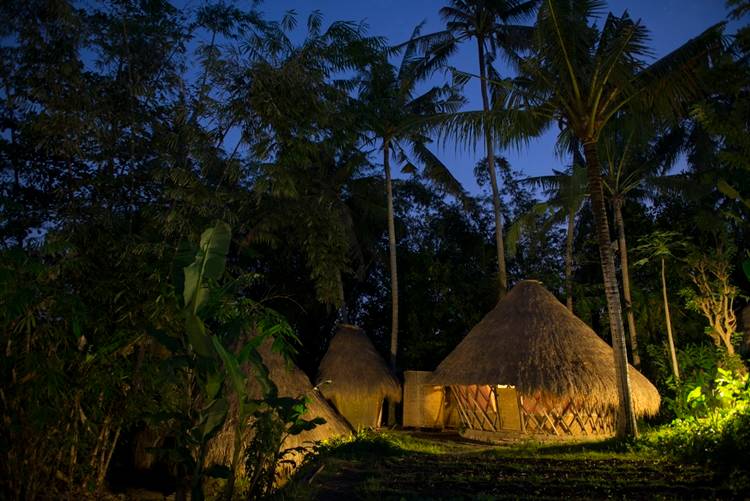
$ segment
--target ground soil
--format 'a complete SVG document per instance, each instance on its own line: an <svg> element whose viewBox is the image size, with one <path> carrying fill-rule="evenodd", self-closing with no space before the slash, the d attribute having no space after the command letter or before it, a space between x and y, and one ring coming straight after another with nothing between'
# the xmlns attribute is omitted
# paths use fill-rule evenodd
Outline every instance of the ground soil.
<svg viewBox="0 0 750 501"><path fill-rule="evenodd" d="M594 446L555 445L542 447L519 444L492 446L465 441L454 435L408 434L406 450L374 451L336 451L320 457L304 467L279 497L286 499L352 500L357 499L666 499L750 499L750 491L745 487L732 487L733 482L719 473L698 465L688 465L639 453L599 450Z"/></svg>

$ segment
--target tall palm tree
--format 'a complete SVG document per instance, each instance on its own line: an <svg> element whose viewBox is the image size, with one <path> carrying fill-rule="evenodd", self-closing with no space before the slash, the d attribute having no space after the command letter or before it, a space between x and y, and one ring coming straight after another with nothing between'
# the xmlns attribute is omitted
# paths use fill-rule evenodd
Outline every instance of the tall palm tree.
<svg viewBox="0 0 750 501"><path fill-rule="evenodd" d="M397 362L399 317L398 277L391 160L395 159L401 163L405 171L416 170L415 163L422 166L425 177L440 185L445 191L461 199L467 199L464 189L447 168L429 148L431 140L425 133L424 119L433 115L456 112L464 101L455 88L447 85L432 87L422 93L417 91L418 84L430 75L435 67L433 59L419 54L419 41L421 25L415 29L410 40L399 48L405 52L398 68L388 62L385 52L359 78L359 100L362 105L365 124L381 145L386 188L392 311L390 350L390 366L395 371Z"/></svg>
<svg viewBox="0 0 750 501"><path fill-rule="evenodd" d="M618 234L618 248L620 259L624 305L629 335L632 361L635 366L640 368L640 358L638 350L636 326L632 306L627 246L624 219L622 215L622 208L628 194L639 187L642 180L640 169L628 169L633 146L633 133L629 133L623 145L618 145L615 138L607 137L608 141L603 141L601 146L604 154L604 163L605 167L603 184L612 204L614 219ZM618 150L617 146L623 146Z"/></svg>
<svg viewBox="0 0 750 501"><path fill-rule="evenodd" d="M472 39L476 40L483 115L488 115L492 107L488 74L497 80L497 75L491 65L498 51L509 52L527 47L530 40L531 27L518 24L533 15L539 0L450 0L449 5L440 9L440 14L446 23L446 30L421 37L419 41L434 55L436 62L443 62L454 53L462 42ZM507 276L503 235L503 221L494 154L495 140L492 128L484 125L483 130L488 171L492 193L498 266L499 293L501 298L507 291Z"/></svg>
<svg viewBox="0 0 750 501"><path fill-rule="evenodd" d="M635 121L626 117L616 119L607 127L599 144L599 151L603 158L603 186L612 206L615 225L617 230L623 295L633 365L640 368L636 325L632 305L628 252L625 228L625 222L622 212L624 204L629 200L640 202L653 197L653 193L665 188L671 188L670 177L665 175L673 164L681 148L679 131L660 131L658 126L641 120Z"/></svg>
<svg viewBox="0 0 750 501"><path fill-rule="evenodd" d="M683 111L685 103L700 92L699 69L707 64L709 51L723 47L722 25L715 26L663 58L650 65L644 63L648 39L646 29L627 15L617 16L610 13L600 30L590 21L604 11L605 3L599 0L544 0L539 12L533 40L533 52L530 57L517 59L520 75L516 92L538 118L562 122L583 146L586 163L590 197L595 223L614 350L620 405L617 433L622 436L636 436L637 428L632 403L620 299L605 203L600 163L597 148L600 134L611 118L623 110L648 116L657 113L675 115Z"/></svg>
<svg viewBox="0 0 750 501"><path fill-rule="evenodd" d="M641 238L635 252L645 257L635 263L636 267L647 263L652 259L660 261L662 292L668 343L673 372L676 381L679 382L680 376L672 328L671 317L669 307L666 277L666 260L675 257L675 252L684 252L687 248L687 244L682 240L679 233L670 231L656 231L649 235Z"/></svg>
<svg viewBox="0 0 750 501"><path fill-rule="evenodd" d="M532 177L526 179L523 183L542 188L546 201L534 205L528 213L521 216L509 229L507 238L509 254L514 254L515 243L524 229L533 225L537 215L552 212L546 224L556 224L564 221L566 226L565 276L566 296L566 307L573 312L573 282L572 278L573 264L573 250L575 223L575 219L587 196L586 168L579 164L575 164L565 171L553 170L553 175Z"/></svg>

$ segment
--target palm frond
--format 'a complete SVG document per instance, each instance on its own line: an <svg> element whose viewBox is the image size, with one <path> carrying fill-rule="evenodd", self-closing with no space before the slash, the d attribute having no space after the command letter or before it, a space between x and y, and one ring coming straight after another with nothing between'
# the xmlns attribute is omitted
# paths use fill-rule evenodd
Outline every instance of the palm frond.
<svg viewBox="0 0 750 501"><path fill-rule="evenodd" d="M404 50L404 54L402 59L402 63L399 67L397 77L399 82L403 82L402 87L410 86L407 81L419 77L418 73L415 69L424 58L420 56L418 44L414 41L419 36L425 21L423 21L415 27L409 40L401 46Z"/></svg>
<svg viewBox="0 0 750 501"><path fill-rule="evenodd" d="M413 47L416 53L425 54L430 54L436 60L445 63L449 57L455 53L458 47L458 41L450 30L445 30L425 35L413 36L407 41L393 47L393 50L399 51L407 47Z"/></svg>
<svg viewBox="0 0 750 501"><path fill-rule="evenodd" d="M436 130L438 140L442 145L452 140L457 148L476 150L476 144L484 139L484 126L489 127L493 132L493 136L500 146L520 148L526 146L532 138L539 136L549 127L550 122L545 109L541 108L521 109L495 109L486 115L481 111L466 111L455 113L438 114L423 120L423 127Z"/></svg>
<svg viewBox="0 0 750 501"><path fill-rule="evenodd" d="M543 202L534 204L529 211L519 216L510 226L506 234L505 239L506 252L509 257L515 257L518 245L524 233L537 225L538 219L542 217L552 209L551 205Z"/></svg>
<svg viewBox="0 0 750 501"><path fill-rule="evenodd" d="M499 19L503 23L515 23L527 20L534 15L540 4L541 0L514 1L503 0L494 3L497 4L493 6L498 14Z"/></svg>
<svg viewBox="0 0 750 501"><path fill-rule="evenodd" d="M533 27L521 25L501 25L493 32L492 37L497 45L504 48L504 52L515 54L524 52L532 47L534 31Z"/></svg>
<svg viewBox="0 0 750 501"><path fill-rule="evenodd" d="M666 116L683 116L686 105L704 90L702 74L728 45L728 41L724 34L726 23L722 22L712 26L696 37L690 40L671 53L663 57L640 72L635 76L634 85L644 96L643 102L646 108L657 111Z"/></svg>
<svg viewBox="0 0 750 501"><path fill-rule="evenodd" d="M423 166L423 175L441 189L453 196L463 203L468 200L468 196L465 190L461 184L453 175L448 167L438 158L427 147L423 142L416 142L411 145L415 155Z"/></svg>
<svg viewBox="0 0 750 501"><path fill-rule="evenodd" d="M745 16L750 10L750 2L747 0L726 0L726 6L731 9L729 16L732 20L738 20Z"/></svg>
<svg viewBox="0 0 750 501"><path fill-rule="evenodd" d="M593 113L608 113L606 103L616 107L616 103L605 99L615 91L624 95L631 95L634 91L632 83L632 76L643 68L642 59L651 54L647 47L648 31L638 22L633 22L626 13L620 17L610 14L607 19L600 35L593 60L593 72L589 85L589 92L588 99Z"/></svg>

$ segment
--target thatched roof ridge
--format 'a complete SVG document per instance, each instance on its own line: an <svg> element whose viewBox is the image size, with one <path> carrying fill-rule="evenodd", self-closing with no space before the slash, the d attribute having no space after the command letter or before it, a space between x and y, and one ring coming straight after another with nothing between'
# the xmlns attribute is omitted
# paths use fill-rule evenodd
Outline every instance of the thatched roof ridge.
<svg viewBox="0 0 750 501"><path fill-rule="evenodd" d="M373 345L363 330L353 325L341 324L331 341L328 349L320 364L317 382L325 396L329 398L344 398L350 400L380 398L387 398L397 402L401 400L401 386Z"/></svg>
<svg viewBox="0 0 750 501"><path fill-rule="evenodd" d="M619 405L612 348L581 320L571 312L537 281L526 280L517 284L467 335L436 369L432 379L433 384L448 385L498 384L515 386L522 394L529 395L539 393L548 398L568 398L599 407L615 407ZM639 415L654 415L658 410L660 402L658 391L635 367L628 366L635 412Z"/></svg>

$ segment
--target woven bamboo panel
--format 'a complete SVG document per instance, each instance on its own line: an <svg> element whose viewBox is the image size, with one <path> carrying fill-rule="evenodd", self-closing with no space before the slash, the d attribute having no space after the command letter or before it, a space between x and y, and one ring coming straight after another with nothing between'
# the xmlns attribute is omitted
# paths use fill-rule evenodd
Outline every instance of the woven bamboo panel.
<svg viewBox="0 0 750 501"><path fill-rule="evenodd" d="M607 435L615 432L615 412L611 409L607 410L595 409L582 403L577 403L570 400L551 402L545 402L537 395L535 396L524 396L521 400L521 410L527 433L561 436L574 436Z"/></svg>
<svg viewBox="0 0 750 501"><path fill-rule="evenodd" d="M513 387L497 387L486 385L451 386L452 395L455 395L462 421L466 427L470 429L490 432L497 431L519 431L523 429L517 393Z"/></svg>
<svg viewBox="0 0 750 501"><path fill-rule="evenodd" d="M404 371L403 423L404 427L431 428L443 428L445 424L445 414L446 402L445 387L425 383L430 379L432 373L428 371Z"/></svg>
<svg viewBox="0 0 750 501"><path fill-rule="evenodd" d="M615 432L615 412L611 409L599 409L568 399L561 400L545 399L540 395L520 396L513 387L497 387L485 385L450 386L451 391L457 402L462 423L467 429L484 433L501 432L506 434L513 432L561 437L572 436L607 435Z"/></svg>
<svg viewBox="0 0 750 501"><path fill-rule="evenodd" d="M444 387L445 398L444 413L444 419L443 417L444 426L448 428L459 428L461 425L461 419L457 400L451 388L452 387Z"/></svg>

